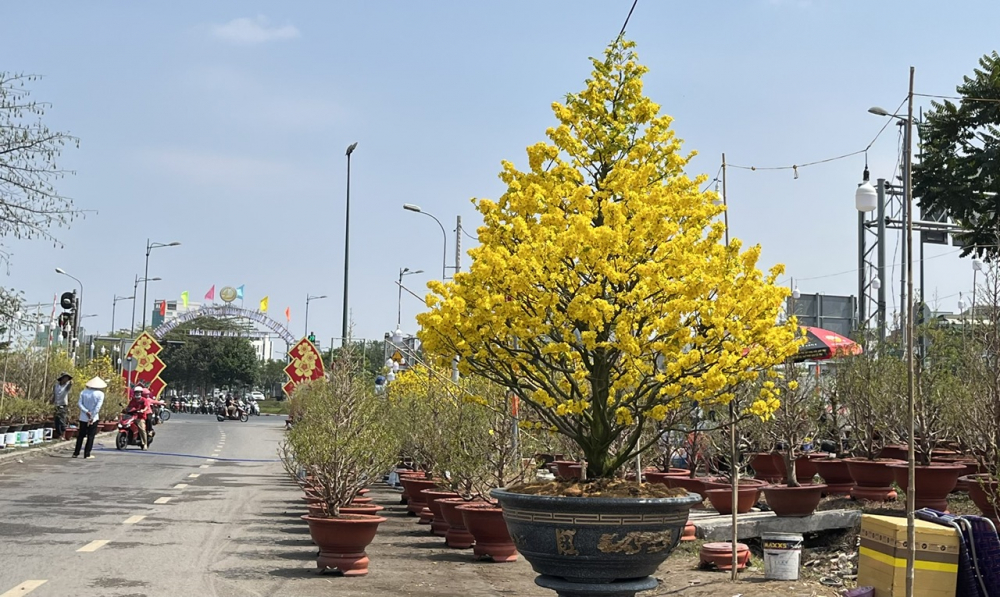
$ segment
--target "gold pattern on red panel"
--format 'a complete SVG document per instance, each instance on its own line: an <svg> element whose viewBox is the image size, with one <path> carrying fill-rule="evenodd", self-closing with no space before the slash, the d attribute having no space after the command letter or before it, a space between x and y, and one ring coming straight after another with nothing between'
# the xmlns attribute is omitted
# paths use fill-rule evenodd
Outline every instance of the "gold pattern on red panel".
<svg viewBox="0 0 1000 597"><path fill-rule="evenodd" d="M158 343L156 339L147 332L143 332L134 342L126 354L126 359L123 363L122 377L131 385L141 382L148 386L153 396L159 396L167 384L161 378L165 365L158 355L163 349L162 345ZM128 356L132 359L132 372L128 370Z"/></svg>
<svg viewBox="0 0 1000 597"><path fill-rule="evenodd" d="M324 372L323 359L315 345L305 337L289 350L289 363L284 369L290 380L282 387L286 394L290 395L297 385L303 382L323 378Z"/></svg>

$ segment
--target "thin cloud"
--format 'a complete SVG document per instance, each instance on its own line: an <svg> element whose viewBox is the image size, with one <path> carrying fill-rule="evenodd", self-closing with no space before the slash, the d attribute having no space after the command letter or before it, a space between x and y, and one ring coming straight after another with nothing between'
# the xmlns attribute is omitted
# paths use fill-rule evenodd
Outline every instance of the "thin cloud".
<svg viewBox="0 0 1000 597"><path fill-rule="evenodd" d="M261 15L254 18L245 17L237 18L227 23L212 27L212 35L217 38L231 43L243 45L252 45L274 41L292 39L300 37L300 32L295 26L288 24L279 27L271 26L267 18Z"/></svg>

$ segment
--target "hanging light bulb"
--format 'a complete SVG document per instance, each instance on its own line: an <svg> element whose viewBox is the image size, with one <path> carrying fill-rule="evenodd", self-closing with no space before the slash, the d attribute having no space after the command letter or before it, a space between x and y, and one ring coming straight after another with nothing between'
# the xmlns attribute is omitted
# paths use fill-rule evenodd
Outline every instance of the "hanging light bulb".
<svg viewBox="0 0 1000 597"><path fill-rule="evenodd" d="M871 284L871 288L876 291L878 291L881 287L881 282L880 278L876 277L872 279Z"/></svg>
<svg viewBox="0 0 1000 597"><path fill-rule="evenodd" d="M876 210L878 195L876 189L869 183L869 171L866 164L863 174L863 180L862 184L858 186L855 196L857 210L864 213L870 212Z"/></svg>
<svg viewBox="0 0 1000 597"><path fill-rule="evenodd" d="M799 174L797 169L797 165L793 165L792 167L793 171L793 179L797 180L799 178Z"/></svg>
<svg viewBox="0 0 1000 597"><path fill-rule="evenodd" d="M972 264L974 271L979 272L984 271L985 265L983 261L977 257L972 259Z"/></svg>
<svg viewBox="0 0 1000 597"><path fill-rule="evenodd" d="M798 300L801 296L801 294L798 288L799 287L795 287L792 292L792 298Z"/></svg>
<svg viewBox="0 0 1000 597"><path fill-rule="evenodd" d="M723 205L725 202L720 189L719 183L720 182L716 181L715 188L716 197L713 201L714 205L718 206L719 205Z"/></svg>
<svg viewBox="0 0 1000 597"><path fill-rule="evenodd" d="M397 328L392 335L392 342L397 345L401 343L403 339L403 333L401 329Z"/></svg>

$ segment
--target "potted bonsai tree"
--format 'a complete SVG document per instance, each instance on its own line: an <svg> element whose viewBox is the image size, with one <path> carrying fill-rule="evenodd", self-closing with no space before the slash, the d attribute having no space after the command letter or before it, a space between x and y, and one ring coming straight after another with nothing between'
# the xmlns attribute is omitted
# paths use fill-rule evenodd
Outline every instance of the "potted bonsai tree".
<svg viewBox="0 0 1000 597"><path fill-rule="evenodd" d="M363 488L377 479L394 463L398 449L384 421L384 402L375 397L372 384L367 382L345 354L333 362L327 378L300 385L291 396L298 417L286 437L290 455L311 481L327 512L302 517L308 522L311 536L320 550L316 565L322 570L334 569L346 576L367 575L369 561L364 548L373 540L379 524L387 519L378 516L341 513L341 508L350 504Z"/></svg>
<svg viewBox="0 0 1000 597"><path fill-rule="evenodd" d="M574 441L586 463L580 483L516 486L490 492L500 503L519 552L543 575L537 582L572 594L572 583L607 583L622 580L633 592L656 584L650 576L676 545L690 506L700 498L657 485L615 480L621 468L661 440L645 423L663 420L673 411L730 402L735 388L798 351L792 324L775 325L787 290L775 284L781 266L765 274L757 269L759 246L744 250L737 239L725 245L718 194L699 190L707 179L684 174L688 159L658 106L641 93L645 68L638 63L633 43L618 38L596 60L585 90L553 105L557 123L547 131L548 141L528 146L526 171L505 160L500 176L508 190L497 200L475 201L485 223L477 230L481 245L470 250L472 266L447 283L430 282L429 311L419 316L424 351L444 366L458 356L460 373L480 375L512 392L547 425ZM773 408L774 391L765 391L756 402L759 410Z"/></svg>
<svg viewBox="0 0 1000 597"><path fill-rule="evenodd" d="M818 505L826 485L811 483L815 469L811 468L807 479L803 479L798 475L799 459L809 457L803 454L801 447L807 438L815 437L822 408L822 403L816 383L803 383L802 368L788 361L781 369L781 374L774 381L784 389L781 407L774 414L773 420L767 429L775 443L781 447L785 474L785 483L769 485L763 489L768 506L779 516L806 516L812 514Z"/></svg>

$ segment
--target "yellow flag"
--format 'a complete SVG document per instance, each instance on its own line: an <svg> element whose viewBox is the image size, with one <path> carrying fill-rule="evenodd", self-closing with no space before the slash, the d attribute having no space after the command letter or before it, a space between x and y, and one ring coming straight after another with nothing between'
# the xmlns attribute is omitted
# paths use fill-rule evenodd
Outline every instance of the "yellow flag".
<svg viewBox="0 0 1000 597"><path fill-rule="evenodd" d="M265 297L261 299L259 308L260 312L265 313L267 312L268 306L269 297L265 295Z"/></svg>
<svg viewBox="0 0 1000 597"><path fill-rule="evenodd" d="M185 291L181 293L181 298L183 306L185 309L188 307L189 301L189 295L188 291Z"/></svg>

